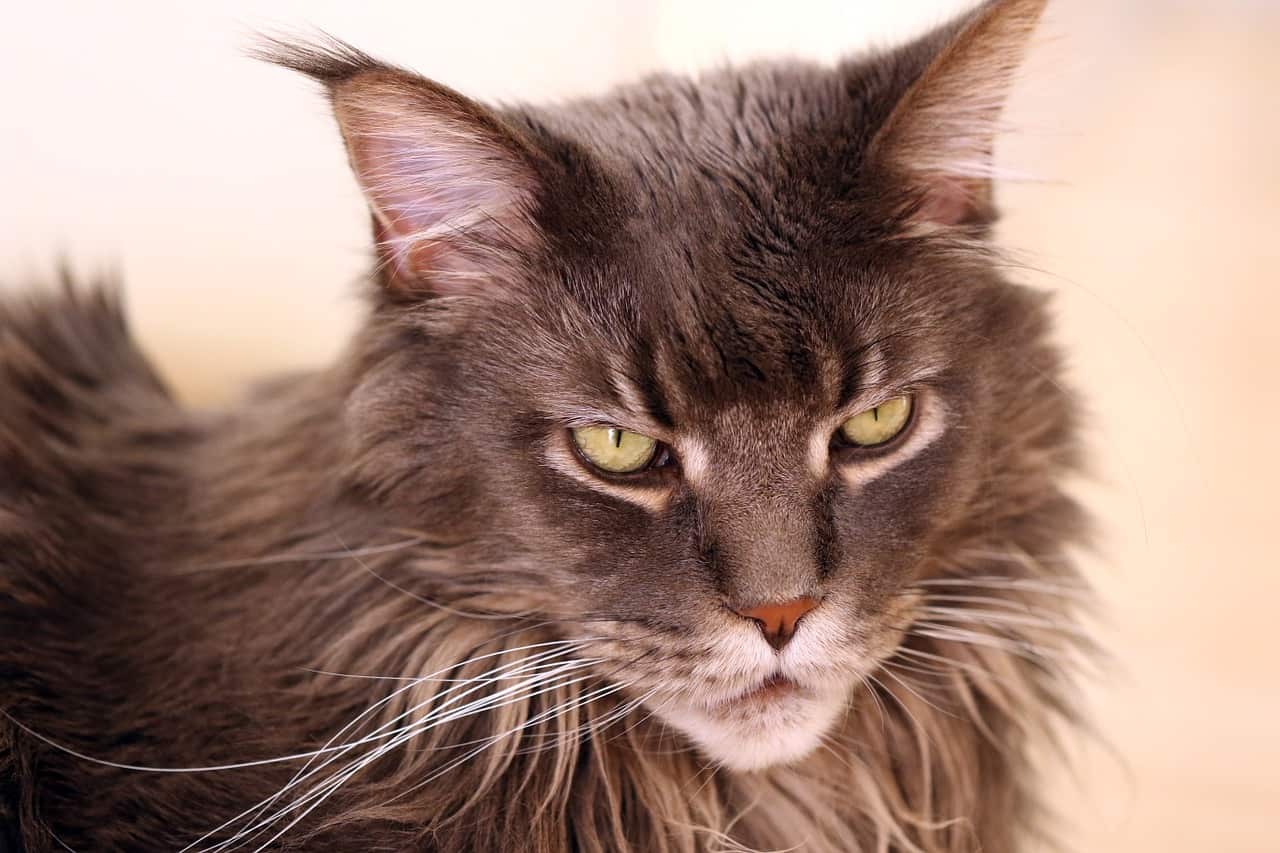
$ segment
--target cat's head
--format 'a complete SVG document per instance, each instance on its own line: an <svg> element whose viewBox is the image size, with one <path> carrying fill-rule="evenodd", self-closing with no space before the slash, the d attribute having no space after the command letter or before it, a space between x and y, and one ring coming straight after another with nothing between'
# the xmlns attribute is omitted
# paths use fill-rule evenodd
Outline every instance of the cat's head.
<svg viewBox="0 0 1280 853"><path fill-rule="evenodd" d="M434 83L343 48L289 52L281 59L327 83L357 177L371 204L379 253L378 350L353 397L356 469L384 495L414 507L459 540L477 541L496 585L508 569L564 635L592 639L600 671L726 766L747 769L795 759L816 747L847 704L851 691L899 642L913 616L911 584L959 537L1012 518L1029 484L1013 474L1066 443L1066 413L1025 366L1046 358L1040 300L1002 280L989 248L991 148L1004 95L1043 3L1033 0L998 0L903 48L825 68L803 64L758 65L690 80L658 76L600 98L547 108L489 109Z"/></svg>

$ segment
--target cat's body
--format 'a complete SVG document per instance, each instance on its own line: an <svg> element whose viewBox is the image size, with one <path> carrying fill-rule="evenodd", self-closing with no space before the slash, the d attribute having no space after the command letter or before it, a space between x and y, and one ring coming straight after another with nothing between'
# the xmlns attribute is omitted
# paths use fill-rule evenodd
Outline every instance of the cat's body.
<svg viewBox="0 0 1280 853"><path fill-rule="evenodd" d="M849 165L911 153L922 140L900 108L926 80L1011 20L1024 31L1038 4L1006 2L889 56L828 68L768 65L691 82L662 77L597 101L493 115L352 53L285 55L328 85L374 211L384 267L368 323L335 367L270 383L222 414L187 412L173 402L129 340L113 300L82 290L0 303L0 813L18 850L236 849L562 851L737 849L1011 851L1041 824L1027 750L1070 710L1069 665L1078 588L1064 554L1083 526L1058 481L1076 465L1071 401L1060 389L1041 296L1003 282L986 248L986 192L900 192L897 168ZM678 463L627 479L581 468L558 442L564 427L627 418L665 436ZM853 455L807 438L827 418L884 387L913 393L918 412L894 455ZM434 174L438 207L467 191L468 219L405 207L386 180L427 121L444 142L405 161ZM731 608L798 595L821 603L776 653ZM451 147L476 144L485 154L450 161ZM393 127L363 134L360 123L376 113Z"/></svg>

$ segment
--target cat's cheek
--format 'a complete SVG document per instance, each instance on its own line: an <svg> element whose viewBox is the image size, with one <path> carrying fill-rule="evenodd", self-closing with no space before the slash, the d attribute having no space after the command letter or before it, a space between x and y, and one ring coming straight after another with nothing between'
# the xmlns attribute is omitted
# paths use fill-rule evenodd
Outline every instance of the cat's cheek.
<svg viewBox="0 0 1280 853"><path fill-rule="evenodd" d="M800 761L821 745L824 736L844 713L848 699L848 690L833 687L764 703L745 703L740 706L708 710L699 708L664 708L656 712L665 722L683 733L712 761L730 770L746 772Z"/></svg>

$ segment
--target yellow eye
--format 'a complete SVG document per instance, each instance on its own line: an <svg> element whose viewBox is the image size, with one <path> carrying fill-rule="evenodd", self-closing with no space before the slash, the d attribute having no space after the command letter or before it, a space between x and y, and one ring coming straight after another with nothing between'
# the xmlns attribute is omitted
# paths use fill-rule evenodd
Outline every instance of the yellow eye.
<svg viewBox="0 0 1280 853"><path fill-rule="evenodd" d="M912 398L904 395L890 399L871 409L862 412L844 422L840 428L840 433L843 438L854 445L866 447L884 444L899 434L906 425L910 417L912 409Z"/></svg>
<svg viewBox="0 0 1280 853"><path fill-rule="evenodd" d="M653 461L658 445L656 441L646 436L614 427L593 426L573 429L572 433L574 441L582 455L592 464L605 472L618 474L635 473L647 467Z"/></svg>

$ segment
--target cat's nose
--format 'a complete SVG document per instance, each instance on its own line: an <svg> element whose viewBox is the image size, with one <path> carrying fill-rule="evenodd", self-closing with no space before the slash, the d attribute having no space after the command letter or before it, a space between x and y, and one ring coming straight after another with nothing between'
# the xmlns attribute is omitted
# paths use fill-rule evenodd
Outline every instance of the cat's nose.
<svg viewBox="0 0 1280 853"><path fill-rule="evenodd" d="M784 648L793 636L800 619L817 606L819 602L813 598L804 597L781 603L775 603L735 610L742 617L753 620L759 627L770 645L777 650Z"/></svg>

